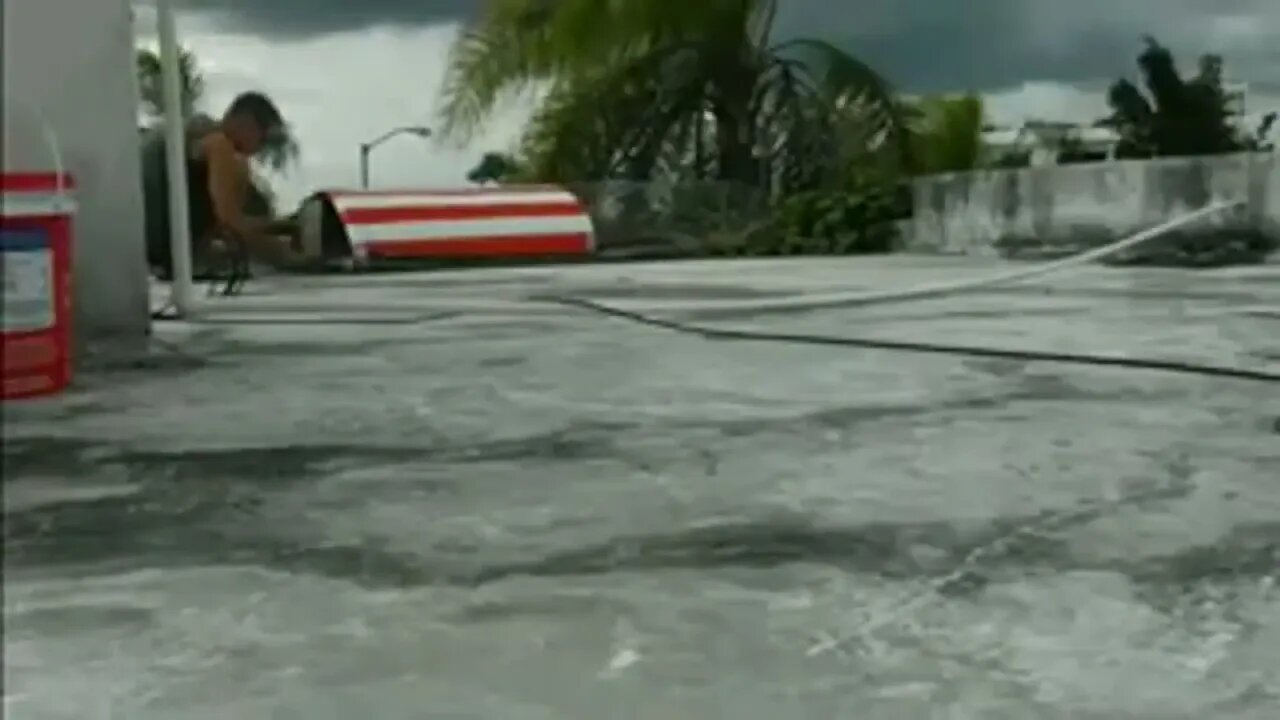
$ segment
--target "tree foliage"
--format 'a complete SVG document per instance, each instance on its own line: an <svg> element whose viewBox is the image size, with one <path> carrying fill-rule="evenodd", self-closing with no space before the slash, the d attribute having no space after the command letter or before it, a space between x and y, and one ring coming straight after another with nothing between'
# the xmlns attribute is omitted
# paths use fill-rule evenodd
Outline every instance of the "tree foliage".
<svg viewBox="0 0 1280 720"><path fill-rule="evenodd" d="M926 98L912 105L909 125L911 134L909 171L913 174L932 174L971 171L981 166L985 159L983 132L986 121L985 105L982 98L974 93L957 97L936 97Z"/></svg>
<svg viewBox="0 0 1280 720"><path fill-rule="evenodd" d="M788 190L821 185L840 172L841 123L856 115L871 144L894 144L907 135L889 84L869 66L829 44L815 39L775 43L771 36L777 0L703 0L680 3L655 3L650 0L490 0L480 21L462 35L453 48L445 82L442 135L465 141L507 94L540 89L546 92L520 146L522 159L538 179L558 181L616 178L721 179Z"/></svg>
<svg viewBox="0 0 1280 720"><path fill-rule="evenodd" d="M520 162L509 153L489 152L484 154L480 160L467 175L468 182L481 185L508 182L521 174L522 170Z"/></svg>
<svg viewBox="0 0 1280 720"><path fill-rule="evenodd" d="M1107 99L1112 112L1104 123L1116 129L1121 138L1116 153L1120 158L1145 158L1159 156L1189 156L1227 153L1260 148L1274 119L1267 119L1256 135L1243 133L1232 122L1227 93L1223 85L1223 63L1220 56L1209 54L1201 56L1195 76L1182 77L1171 51L1149 36L1137 62L1143 87L1127 79L1118 80L1110 88Z"/></svg>

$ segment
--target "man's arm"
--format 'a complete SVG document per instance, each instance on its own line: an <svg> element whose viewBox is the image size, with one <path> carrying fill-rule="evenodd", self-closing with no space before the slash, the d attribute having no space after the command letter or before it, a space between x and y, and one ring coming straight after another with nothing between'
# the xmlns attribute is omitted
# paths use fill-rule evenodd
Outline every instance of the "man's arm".
<svg viewBox="0 0 1280 720"><path fill-rule="evenodd" d="M237 240L246 239L255 230L248 221L243 208L248 181L248 165L236 152L229 139L221 133L210 133L201 142L201 147L208 166L208 184L213 209L220 228L225 232L232 234Z"/></svg>
<svg viewBox="0 0 1280 720"><path fill-rule="evenodd" d="M242 243L252 254L274 264L287 262L287 245L266 233L267 228L263 223L245 214L244 205L250 179L247 162L238 154L228 138L221 133L212 133L202 141L202 148L208 164L209 188L213 210L222 231L228 235L228 239Z"/></svg>

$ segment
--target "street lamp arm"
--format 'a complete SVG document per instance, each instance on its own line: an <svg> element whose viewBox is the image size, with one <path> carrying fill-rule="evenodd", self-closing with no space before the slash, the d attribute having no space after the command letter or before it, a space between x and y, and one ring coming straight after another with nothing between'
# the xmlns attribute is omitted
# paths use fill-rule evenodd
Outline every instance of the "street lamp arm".
<svg viewBox="0 0 1280 720"><path fill-rule="evenodd" d="M368 150L372 150L383 143L401 134L414 134L423 137L429 136L431 131L427 128L415 126L403 126L388 131L367 142L362 143L362 147Z"/></svg>
<svg viewBox="0 0 1280 720"><path fill-rule="evenodd" d="M423 126L401 126L388 131L367 142L359 144L361 186L367 189L369 185L369 157L373 149L385 142L401 134L412 134L425 139L432 135L431 129Z"/></svg>

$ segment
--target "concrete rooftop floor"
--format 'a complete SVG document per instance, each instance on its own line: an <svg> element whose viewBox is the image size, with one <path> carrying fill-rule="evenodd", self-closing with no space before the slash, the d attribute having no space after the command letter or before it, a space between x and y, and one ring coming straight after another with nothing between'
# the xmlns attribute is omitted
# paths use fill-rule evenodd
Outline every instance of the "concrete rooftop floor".
<svg viewBox="0 0 1280 720"><path fill-rule="evenodd" d="M1280 705L1280 389L1273 385L1110 369L758 343L719 343L612 320L530 298L557 292L719 326L1183 359L1280 371L1280 266L1200 272L1090 268L1022 286L901 305L762 314L760 303L855 290L896 289L1008 269L986 259L904 257L636 264L260 279L240 298L211 300L204 322L156 324L155 353L144 362L89 372L63 398L4 407L6 717L17 718L531 718L1274 718Z"/></svg>

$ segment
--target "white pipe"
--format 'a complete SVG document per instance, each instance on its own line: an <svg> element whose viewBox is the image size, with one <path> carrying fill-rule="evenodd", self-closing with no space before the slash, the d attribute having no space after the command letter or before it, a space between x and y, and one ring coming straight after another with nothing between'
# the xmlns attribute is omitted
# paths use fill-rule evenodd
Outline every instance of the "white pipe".
<svg viewBox="0 0 1280 720"><path fill-rule="evenodd" d="M156 0L159 46L159 58L162 72L168 191L172 269L171 303L177 317L190 317L194 310L195 295L192 277L190 210L188 202L187 157L180 62L176 25L171 0Z"/></svg>
<svg viewBox="0 0 1280 720"><path fill-rule="evenodd" d="M70 212L74 210L75 204L66 185L68 171L55 126L39 105L33 103L29 101L19 101L33 115L50 156L56 178L55 183L55 210L59 212Z"/></svg>
<svg viewBox="0 0 1280 720"><path fill-rule="evenodd" d="M691 307L688 303L674 303L664 309L663 304L643 303L646 311L674 310L750 312L754 314L775 311L789 312L841 307L852 307L922 300L983 290L997 286L1018 283L1037 277L1076 268L1119 253L1183 226L1244 205L1243 200L1217 203L1178 217L1107 245L1054 261L977 278L969 278L899 290L851 293L833 293L767 301L748 301L700 302Z"/></svg>
<svg viewBox="0 0 1280 720"><path fill-rule="evenodd" d="M861 294L827 301L842 306L903 302L952 295L1022 282L1033 278L1083 266L1117 254L1165 234L1180 227L1243 205L1242 200L1218 203L1172 219L1143 231L1104 246L1032 267L976 278L965 279L896 291Z"/></svg>

